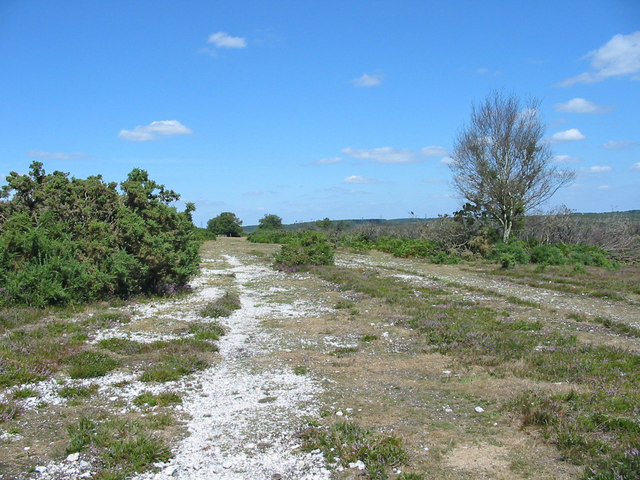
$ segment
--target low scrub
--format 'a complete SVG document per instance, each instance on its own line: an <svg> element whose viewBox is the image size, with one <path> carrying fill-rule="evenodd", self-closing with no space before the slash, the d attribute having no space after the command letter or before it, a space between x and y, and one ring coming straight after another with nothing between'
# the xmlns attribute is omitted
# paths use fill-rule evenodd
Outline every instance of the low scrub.
<svg viewBox="0 0 640 480"><path fill-rule="evenodd" d="M70 438L67 453L79 452L89 448L99 455L99 459L95 466L98 471L96 478L107 478L111 480L123 480L130 477L134 474L154 469L154 463L165 462L171 457L170 451L163 441L152 435L150 427L139 421L131 421L110 417L97 420L82 416L77 423L69 426L68 431Z"/></svg>
<svg viewBox="0 0 640 480"><path fill-rule="evenodd" d="M533 263L540 265L574 265L579 269L584 266L605 267L613 267L617 266L616 262L610 260L606 252L601 248L596 246L559 244L555 245L541 244L534 241L528 242L513 240L508 243L497 243L492 246L488 258L500 263L506 268L519 264Z"/></svg>
<svg viewBox="0 0 640 480"><path fill-rule="evenodd" d="M247 236L248 241L255 243L262 243L283 244L289 241L292 237L296 234L290 231L271 229L273 230L266 230L258 229Z"/></svg>
<svg viewBox="0 0 640 480"><path fill-rule="evenodd" d="M71 378L76 379L100 377L115 369L119 365L118 361L108 355L102 353L90 351L85 351L72 355L64 361L69 365L68 369L68 373Z"/></svg>
<svg viewBox="0 0 640 480"><path fill-rule="evenodd" d="M222 297L210 302L200 311L200 316L205 317L214 318L227 317L231 315L233 311L241 309L241 303L237 293L227 291Z"/></svg>
<svg viewBox="0 0 640 480"><path fill-rule="evenodd" d="M354 463L362 462L367 470L368 478L383 480L389 478L389 470L393 467L405 463L408 459L408 455L398 438L393 436L384 436L364 428L353 422L341 422L325 427L312 426L300 433L303 451L321 450L326 459L330 463L336 463L344 468Z"/></svg>
<svg viewBox="0 0 640 480"><path fill-rule="evenodd" d="M334 262L334 249L325 234L311 231L306 231L294 235L283 245L279 253L275 254L275 267L280 270L293 271L303 266L332 265Z"/></svg>
<svg viewBox="0 0 640 480"><path fill-rule="evenodd" d="M523 425L541 428L567 458L586 467L584 479L638 479L640 425L637 420L637 413L640 408L640 357L637 353L612 347L581 344L576 336L547 330L539 321L514 321L494 310L452 297L449 292L413 286L399 280L380 276L368 270L325 267L314 270L324 279L347 289L367 294L384 300L406 314L405 324L417 330L435 352L457 358L464 363L487 366L494 374L504 375L508 373L538 381L576 384L576 390L583 392L560 397L545 393L537 393L516 399L511 406L523 416Z"/></svg>
<svg viewBox="0 0 640 480"><path fill-rule="evenodd" d="M179 355L181 354L169 354L163 356L151 366L144 371L139 380L145 382L164 382L175 381L185 375L188 375L207 368L209 363L197 355L193 354Z"/></svg>

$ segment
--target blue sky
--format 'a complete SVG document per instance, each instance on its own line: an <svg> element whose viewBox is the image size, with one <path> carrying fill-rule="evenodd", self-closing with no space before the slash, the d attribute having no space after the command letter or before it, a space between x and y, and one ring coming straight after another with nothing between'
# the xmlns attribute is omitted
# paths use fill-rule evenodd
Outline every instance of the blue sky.
<svg viewBox="0 0 640 480"><path fill-rule="evenodd" d="M430 217L455 211L462 203L453 190L447 160L456 135L469 119L472 102L480 102L494 89L542 101L540 112L558 164L577 171L575 183L555 194L546 208L563 204L579 212L640 209L640 4L637 0L545 1L230 1L63 1L0 0L0 175L27 171L32 160L43 161L46 171L60 170L81 178L100 173L108 181L122 181L133 168L143 168L156 180L196 204L195 221L199 226L223 211L233 211L249 226L267 213L279 214L286 223L324 218L394 218L409 216Z"/></svg>

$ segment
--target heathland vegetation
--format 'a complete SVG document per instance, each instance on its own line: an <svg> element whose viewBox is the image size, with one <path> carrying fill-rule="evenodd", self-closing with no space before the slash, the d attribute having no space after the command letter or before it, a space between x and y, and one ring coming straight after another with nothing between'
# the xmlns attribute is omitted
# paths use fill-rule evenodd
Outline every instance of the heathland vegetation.
<svg viewBox="0 0 640 480"><path fill-rule="evenodd" d="M99 175L84 179L70 178L68 174L57 171L47 175L40 162L33 162L28 174L20 175L12 171L0 193L0 303L5 305L20 304L38 307L79 303L114 297L127 297L140 294L160 294L181 288L197 272L199 263L198 243L191 217L194 206L188 203L185 211L180 212L170 204L180 198L178 194L151 180L145 171L134 168L119 188L115 182L106 183Z"/></svg>
<svg viewBox="0 0 640 480"><path fill-rule="evenodd" d="M35 161L27 174L10 173L0 195L0 440L10 446L9 462L0 459L0 468L21 479L34 464L24 457L26 437L64 441L63 455L89 454L98 479L124 479L168 461L173 453L164 439L179 431L174 407L183 401L177 392L152 389L204 370L216 362L217 342L225 332L224 318L242 313L249 284L255 311L274 301L295 308L306 303L322 306L303 321L281 311L277 319L258 318L263 330L274 324L301 342L299 347L274 349L295 359L294 375L317 374L338 392L327 405L348 399L360 412L324 409L318 418L308 418L298 431L302 451L321 452L335 469L362 468L365 478L423 479L425 471L448 478L460 471L447 465L459 439L486 446L489 436L500 449L521 431L534 432L556 456L545 462L514 446L509 471L518 478L554 478L569 469L585 480L631 480L640 478L640 399L637 308L640 303L640 211L583 216L563 208L543 214L530 211L572 177L551 167L534 107L521 114L517 101L495 94L473 111L471 124L457 140L453 170L459 192L469 201L459 211L427 221L365 222L326 219L288 227L277 214L266 214L248 235L234 212L222 212L201 229L193 227L191 203L181 212L173 204L180 195L151 180L146 172L135 168L120 185L95 176L80 180L58 171L49 174ZM28 402L47 387L58 400L56 423L20 421ZM211 271L209 297L190 295L189 281L200 271L200 248L209 255L204 264ZM130 403L122 402L112 391L143 384ZM121 370L129 376L105 387L97 381ZM235 276L251 263L253 279L240 282ZM269 395L257 400L265 411L279 398ZM453 405L479 414L449 416ZM357 375L339 376L359 364L367 366ZM229 360L252 358L243 348ZM260 353L267 371L269 361L288 364ZM51 406L42 398L36 408L43 411ZM374 415L365 413L369 404L376 404ZM476 476L489 479L491 468ZM331 351L321 350L328 338ZM108 407L94 405L99 397ZM52 448L46 455L62 456ZM544 302L560 297L553 306ZM343 343L334 342L341 331Z"/></svg>

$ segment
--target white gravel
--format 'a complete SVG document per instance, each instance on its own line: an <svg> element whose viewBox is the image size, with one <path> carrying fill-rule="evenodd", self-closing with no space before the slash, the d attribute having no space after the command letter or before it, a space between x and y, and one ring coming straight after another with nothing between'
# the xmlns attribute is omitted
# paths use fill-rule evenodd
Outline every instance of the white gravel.
<svg viewBox="0 0 640 480"><path fill-rule="evenodd" d="M290 317L304 319L327 309L321 305L301 300L295 296L295 287L280 287L259 291L262 280L275 281L284 274L256 265L244 265L240 258L225 256L225 264L232 266L221 272L217 260L205 259L208 264L215 263L217 269L204 268L200 277L193 282L194 294L184 298L136 308L131 324L144 318L170 316L181 321L203 320L197 314L203 302L219 297L224 291L210 286L210 280L221 274L234 274L242 308L221 321L227 333L219 341L221 360L206 370L176 382L160 384L144 384L136 380L138 372L115 373L102 378L82 381L68 381L67 385L97 383L102 397L119 402L122 413L135 408L131 401L143 391L173 391L181 394L184 402L175 408L186 414L188 435L172 448L173 458L165 464L156 464L157 471L139 475L137 480L188 479L328 479L330 475L321 452L300 453L296 432L301 425L303 417L319 415L313 399L322 389L310 376L294 374L291 366L272 360L264 363L264 357L277 350L284 341L260 326L263 319ZM38 466L29 478L53 480L91 477L95 472L85 451L56 462ZM140 341L153 341L159 337L153 334L135 334L114 328L104 331L97 339L123 336ZM57 395L55 381L37 383L40 399L52 403L65 401ZM268 297L275 292L289 294L295 299L292 304L268 302Z"/></svg>
<svg viewBox="0 0 640 480"><path fill-rule="evenodd" d="M183 403L184 411L193 418L188 424L189 436L179 444L171 461L161 467L160 473L140 475L138 479L273 479L320 479L329 478L322 455L296 452L298 445L295 432L299 425L301 417L318 415L312 403L313 396L321 390L309 377L295 375L287 365L272 365L271 371L265 371L252 360L256 357L278 348L278 339L264 331L260 326L261 319L277 316L300 316L311 315L314 309L312 304L307 311L299 305L293 310L290 305L265 304L259 300L267 293L249 289L243 284L265 276L280 275L265 268L256 266L244 266L235 257L228 257L227 261L236 275L242 308L225 321L227 333L219 343L222 362L196 376L200 384Z"/></svg>

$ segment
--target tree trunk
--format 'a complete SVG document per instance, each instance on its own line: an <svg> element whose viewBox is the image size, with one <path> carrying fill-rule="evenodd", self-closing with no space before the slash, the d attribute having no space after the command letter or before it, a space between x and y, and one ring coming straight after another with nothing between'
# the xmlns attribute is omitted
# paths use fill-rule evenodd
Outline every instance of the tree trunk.
<svg viewBox="0 0 640 480"><path fill-rule="evenodd" d="M507 219L504 223L503 234L503 241L504 243L508 243L509 238L513 223L511 219Z"/></svg>

